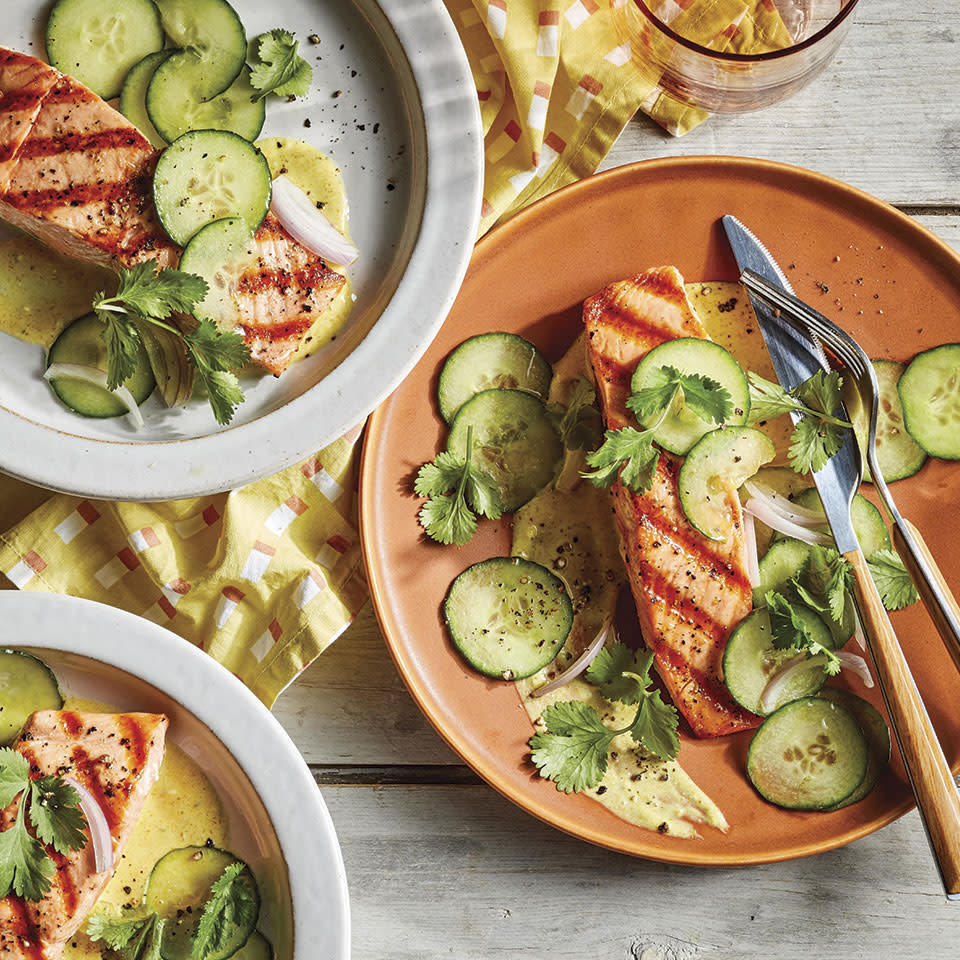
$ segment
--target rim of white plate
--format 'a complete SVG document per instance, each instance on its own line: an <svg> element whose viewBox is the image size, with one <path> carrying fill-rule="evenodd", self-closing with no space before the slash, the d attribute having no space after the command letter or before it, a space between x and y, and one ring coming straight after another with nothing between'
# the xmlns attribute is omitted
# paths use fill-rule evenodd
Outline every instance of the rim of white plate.
<svg viewBox="0 0 960 960"><path fill-rule="evenodd" d="M294 464L360 424L408 374L436 334L453 303L470 260L479 223L483 175L483 139L478 98L466 54L442 0L354 0L373 25L393 30L417 89L418 102L410 105L410 120L425 141L424 162L427 170L419 229L400 283L366 337L322 380L282 406L254 420L199 437L134 442L86 438L54 428L0 406L0 441L3 445L3 471L12 476L57 491L94 498L145 501L186 498L230 490Z"/></svg>
<svg viewBox="0 0 960 960"><path fill-rule="evenodd" d="M286 863L292 902L294 959L315 960L318 934L317 918L321 916L336 952L322 955L325 960L349 960L351 933L349 899L346 874L334 824L315 781L299 751L271 712L243 683L206 654L167 629L125 611L93 601L69 596L4 591L0 596L0 609L21 608L23 621L32 627L19 646L76 654L116 668L150 684L181 705L216 736L240 766L265 807ZM330 865L331 889L321 891L317 871L322 864ZM117 638L140 634L142 643L117 643ZM295 807L302 814L295 819L284 813Z"/></svg>

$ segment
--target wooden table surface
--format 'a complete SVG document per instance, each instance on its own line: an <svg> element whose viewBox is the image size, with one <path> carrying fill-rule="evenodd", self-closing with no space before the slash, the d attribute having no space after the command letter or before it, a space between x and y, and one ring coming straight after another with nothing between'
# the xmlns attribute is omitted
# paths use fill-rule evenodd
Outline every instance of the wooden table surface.
<svg viewBox="0 0 960 960"><path fill-rule="evenodd" d="M517 956L617 960L750 960L754 958L955 958L960 956L960 904L945 903L917 812L845 848L793 862L735 869L694 869L641 861L602 850L557 832L509 803L465 768L423 718L398 678L369 605L350 628L280 699L274 710L314 770L338 830L351 890L354 954L358 958L511 958ZM960 28L955 0L906 5L898 0L862 0L837 62L794 99L759 114L709 121L683 139L671 139L642 115L630 123L602 167L653 157L702 154L754 156L787 162L835 176L892 203L960 250Z"/></svg>

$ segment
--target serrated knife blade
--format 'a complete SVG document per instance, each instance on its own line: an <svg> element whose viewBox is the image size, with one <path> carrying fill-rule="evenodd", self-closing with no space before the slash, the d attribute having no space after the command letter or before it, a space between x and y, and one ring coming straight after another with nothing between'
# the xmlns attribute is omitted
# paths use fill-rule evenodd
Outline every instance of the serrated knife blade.
<svg viewBox="0 0 960 960"><path fill-rule="evenodd" d="M853 498L862 478L862 463L859 449L852 431L846 431L841 449L813 477L838 549L843 554L860 546L851 521L851 509ZM821 348L780 318L771 305L747 290L778 380L786 390L793 389L821 370L830 370ZM722 217L722 223L740 271L749 269L792 295L793 290L784 272L762 243L745 225L732 215Z"/></svg>

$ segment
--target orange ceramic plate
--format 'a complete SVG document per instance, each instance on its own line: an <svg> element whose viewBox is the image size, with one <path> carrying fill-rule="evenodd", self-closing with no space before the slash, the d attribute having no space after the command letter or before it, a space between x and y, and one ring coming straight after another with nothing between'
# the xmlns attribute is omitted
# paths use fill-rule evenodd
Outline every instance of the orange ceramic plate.
<svg viewBox="0 0 960 960"><path fill-rule="evenodd" d="M434 386L445 355L466 337L483 331L512 330L534 341L552 361L564 352L580 328L581 301L605 285L651 266L675 264L687 280L734 280L738 275L718 220L732 212L754 230L786 270L798 295L849 329L872 356L907 359L926 347L960 339L960 257L912 220L864 193L815 173L768 162L729 158L693 158L651 161L614 170L567 187L516 216L480 242L450 317L418 366L369 422L362 468L361 511L368 573L374 604L393 657L415 700L447 742L489 783L532 814L576 836L619 851L660 860L705 865L760 863L801 856L843 845L897 818L913 804L898 756L866 801L830 814L788 812L769 805L754 792L743 772L749 734L704 742L683 736L679 762L723 810L731 826L727 833L704 827L700 841L667 837L629 825L586 796L565 795L537 775L528 758L529 721L512 684L490 681L470 670L452 648L442 623L441 602L452 579L471 562L510 551L510 521L486 521L467 547L442 547L424 538L416 520L421 501L411 494L417 468L444 447L446 431L437 411ZM960 765L960 677L920 605L892 617L946 753L955 769ZM919 526L954 590L960 589L959 519L960 463L929 461L918 474L892 487L902 512Z"/></svg>

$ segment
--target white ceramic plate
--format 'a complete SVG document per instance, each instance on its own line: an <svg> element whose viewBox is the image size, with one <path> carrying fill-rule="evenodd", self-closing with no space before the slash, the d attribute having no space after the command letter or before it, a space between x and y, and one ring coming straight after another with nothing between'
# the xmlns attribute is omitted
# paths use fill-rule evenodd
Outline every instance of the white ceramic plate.
<svg viewBox="0 0 960 960"><path fill-rule="evenodd" d="M250 865L258 881L262 899L260 926L274 945L277 960L348 960L350 953L350 920L345 872L332 821L315 782L299 752L271 713L241 682L199 650L167 630L115 608L76 598L0 591L0 647L15 647L32 652L51 666L65 694L93 698L124 710L165 713L170 720L168 737L199 763L215 786L229 816L230 848Z"/></svg>
<svg viewBox="0 0 960 960"><path fill-rule="evenodd" d="M482 133L476 92L463 49L441 0L233 0L250 37L278 26L294 31L314 69L310 96L291 104L270 98L263 135L300 137L329 153L342 169L351 205L350 228L362 256L350 270L357 299L348 328L328 349L295 364L278 380L269 376L244 385L248 396L229 428L218 428L206 403L195 401L185 409L167 410L153 397L143 407L148 426L137 434L123 418L102 421L82 418L61 407L41 378L45 362L43 350L0 333L0 470L42 486L99 499L152 500L196 496L233 488L297 462L356 425L399 384L429 344L447 314L467 266L477 230L482 186ZM49 5L29 0L4 0L0 44L45 58L42 32ZM308 44L310 34L320 37L320 44Z"/></svg>

